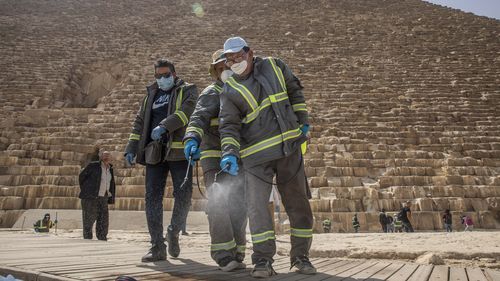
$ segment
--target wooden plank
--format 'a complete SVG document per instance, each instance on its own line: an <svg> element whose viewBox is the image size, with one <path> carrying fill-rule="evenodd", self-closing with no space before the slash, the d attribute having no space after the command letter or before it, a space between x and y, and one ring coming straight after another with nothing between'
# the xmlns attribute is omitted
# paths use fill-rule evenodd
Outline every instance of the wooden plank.
<svg viewBox="0 0 500 281"><path fill-rule="evenodd" d="M405 265L402 263L391 263L391 264L382 270L378 272L366 280L369 281L376 281L385 280L387 279L395 273Z"/></svg>
<svg viewBox="0 0 500 281"><path fill-rule="evenodd" d="M309 276L310 277L302 276L303 279L299 279L299 280L308 281L319 281L331 276L326 272L330 272L340 267L345 266L351 263L352 263L352 261L336 259L331 259L333 260L329 260L330 262L319 268L317 274Z"/></svg>
<svg viewBox="0 0 500 281"><path fill-rule="evenodd" d="M486 269L484 270L486 277L487 277L489 281L500 281L500 271L498 271L491 269Z"/></svg>
<svg viewBox="0 0 500 281"><path fill-rule="evenodd" d="M448 266L438 265L436 266L434 266L434 268L429 278L429 281L448 281L449 272L449 268Z"/></svg>
<svg viewBox="0 0 500 281"><path fill-rule="evenodd" d="M419 265L419 266L415 271L410 277L408 280L409 281L427 281L432 271L433 267L432 265Z"/></svg>
<svg viewBox="0 0 500 281"><path fill-rule="evenodd" d="M277 276L270 279L268 280L284 280L289 281L302 280L306 280L308 276L308 275L299 274L292 271L286 274L280 274ZM336 264L340 263L342 261L338 260L323 259L319 261L312 264L317 268L318 273L322 272L326 266L332 267Z"/></svg>
<svg viewBox="0 0 500 281"><path fill-rule="evenodd" d="M369 261L365 260L356 266L344 271L329 277L323 280L335 281L339 281L342 280L364 270L376 264L378 262L374 261Z"/></svg>
<svg viewBox="0 0 500 281"><path fill-rule="evenodd" d="M468 281L467 275L465 269L463 268L451 267L450 270L449 281Z"/></svg>
<svg viewBox="0 0 500 281"><path fill-rule="evenodd" d="M406 281L415 271L418 267L418 265L414 264L406 264L395 273L386 280L390 281Z"/></svg>
<svg viewBox="0 0 500 281"><path fill-rule="evenodd" d="M308 275L310 276L303 275L299 275L303 277L302 278L297 280L310 281L320 281L332 276L326 272L330 272L337 269L337 270L342 267L345 268L348 266L353 267L352 262L352 261L343 260L337 259L332 259L328 263L323 266L325 267L318 268L318 272L314 275ZM269 279L273 281L275 280L273 279ZM289 280L287 279L283 279L287 281Z"/></svg>
<svg viewBox="0 0 500 281"><path fill-rule="evenodd" d="M352 281L363 280L367 279L378 272L390 265L390 263L385 261L380 261L372 266L345 279L343 280L350 280Z"/></svg>
<svg viewBox="0 0 500 281"><path fill-rule="evenodd" d="M488 281L482 270L479 268L467 268L466 270L469 281ZM500 281L500 279L498 280Z"/></svg>
<svg viewBox="0 0 500 281"><path fill-rule="evenodd" d="M190 273L195 273L205 271L217 270L216 264L212 265L208 264L211 260L210 258L201 258L196 262L189 260L185 261L182 259L176 259L184 264L176 265L172 264L169 260L155 263L155 266L149 266L152 264L138 264L136 263L131 265L117 266L111 268L95 270L73 271L63 275L74 278L91 279L109 276L114 276L117 274L127 275L151 272L156 272L161 269L170 269L176 267L182 271Z"/></svg>

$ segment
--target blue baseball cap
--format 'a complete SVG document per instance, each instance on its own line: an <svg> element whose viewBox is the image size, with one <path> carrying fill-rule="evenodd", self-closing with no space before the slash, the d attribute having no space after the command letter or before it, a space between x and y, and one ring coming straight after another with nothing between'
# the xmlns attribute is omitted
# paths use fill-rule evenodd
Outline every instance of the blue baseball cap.
<svg viewBox="0 0 500 281"><path fill-rule="evenodd" d="M223 54L231 53L235 53L240 51L241 50L245 47L249 47L248 46L246 42L243 38L239 37L232 37L228 39L227 39L224 44L224 50Z"/></svg>

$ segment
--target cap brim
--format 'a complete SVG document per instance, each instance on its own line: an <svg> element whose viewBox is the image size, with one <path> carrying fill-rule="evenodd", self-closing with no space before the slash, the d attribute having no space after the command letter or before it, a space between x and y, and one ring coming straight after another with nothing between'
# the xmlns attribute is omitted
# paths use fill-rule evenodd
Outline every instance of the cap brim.
<svg viewBox="0 0 500 281"><path fill-rule="evenodd" d="M242 50L245 46L240 46L242 47L238 47L230 49L224 51L223 54L232 53L236 53Z"/></svg>
<svg viewBox="0 0 500 281"><path fill-rule="evenodd" d="M226 60L225 58L221 58L216 61L210 64L213 65L214 65L220 62L222 62Z"/></svg>

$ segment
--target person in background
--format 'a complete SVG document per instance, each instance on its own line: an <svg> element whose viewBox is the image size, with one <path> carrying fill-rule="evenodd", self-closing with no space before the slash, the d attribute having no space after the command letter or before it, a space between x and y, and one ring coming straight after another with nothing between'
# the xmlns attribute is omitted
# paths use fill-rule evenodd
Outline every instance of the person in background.
<svg viewBox="0 0 500 281"><path fill-rule="evenodd" d="M385 211L384 207L379 214L379 222L382 228L382 231L385 233L387 233L387 216L385 212Z"/></svg>
<svg viewBox="0 0 500 281"><path fill-rule="evenodd" d="M360 225L357 215L357 213L355 213L352 219L352 225L355 231L355 233L358 233L359 231Z"/></svg>
<svg viewBox="0 0 500 281"><path fill-rule="evenodd" d="M443 220L443 222L446 232L452 232L452 216L449 209L446 209L444 213L442 218Z"/></svg>
<svg viewBox="0 0 500 281"><path fill-rule="evenodd" d="M464 227L464 232L467 231L472 231L474 226L473 221L471 217L466 215L463 215L461 219L462 223L463 225L464 223L465 229Z"/></svg>
<svg viewBox="0 0 500 281"><path fill-rule="evenodd" d="M115 184L111 154L107 151L100 152L100 160L91 162L83 169L79 176L79 180L80 192L79 197L81 200L82 212L83 234L84 239L93 239L92 227L96 221L96 235L99 240L107 241L109 222L109 217L108 204L114 204L115 200Z"/></svg>
<svg viewBox="0 0 500 281"><path fill-rule="evenodd" d="M394 221L394 217L389 214L387 214L387 232L393 233L395 232Z"/></svg>
<svg viewBox="0 0 500 281"><path fill-rule="evenodd" d="M34 228L35 232L49 232L50 228L54 227L57 223L57 220L53 222L51 221L49 213L46 213L43 219L39 220L34 224Z"/></svg>
<svg viewBox="0 0 500 281"><path fill-rule="evenodd" d="M400 211L398 214L398 219L402 222L403 228L405 231L406 232L414 232L414 230L412 226L412 220L411 205L411 201L407 201L405 204L405 205Z"/></svg>
<svg viewBox="0 0 500 281"><path fill-rule="evenodd" d="M398 214L395 214L394 217L394 232L398 232L399 233L403 232L403 226L401 221L398 217Z"/></svg>
<svg viewBox="0 0 500 281"><path fill-rule="evenodd" d="M331 230L331 221L328 217L327 219L323 220L322 224L324 233L329 233Z"/></svg>

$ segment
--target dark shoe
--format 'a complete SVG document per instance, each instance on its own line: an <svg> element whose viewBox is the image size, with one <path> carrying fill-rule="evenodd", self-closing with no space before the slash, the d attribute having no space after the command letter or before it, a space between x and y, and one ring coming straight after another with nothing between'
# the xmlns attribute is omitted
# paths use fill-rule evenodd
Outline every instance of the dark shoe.
<svg viewBox="0 0 500 281"><path fill-rule="evenodd" d="M179 238L179 233L175 234L174 235L173 230L171 226L169 226L167 230L166 240L168 244L168 252L170 256L174 257L178 257L180 253Z"/></svg>
<svg viewBox="0 0 500 281"><path fill-rule="evenodd" d="M314 267L306 256L300 256L302 257L297 257L296 256L295 261L293 261L291 265L290 270L294 267L296 267L296 272L303 274L310 275L315 274L317 271L315 267Z"/></svg>
<svg viewBox="0 0 500 281"><path fill-rule="evenodd" d="M185 231L182 231L182 235L187 236L189 236L189 233Z"/></svg>
<svg viewBox="0 0 500 281"><path fill-rule="evenodd" d="M156 246L152 247L146 255L142 257L141 261L144 262L152 262L166 260L166 246L164 245L159 245L161 246Z"/></svg>
<svg viewBox="0 0 500 281"><path fill-rule="evenodd" d="M225 272L229 272L234 270L238 268L239 264L233 257L225 257L218 262L219 269L220 269Z"/></svg>
<svg viewBox="0 0 500 281"><path fill-rule="evenodd" d="M274 270L270 261L264 259L260 259L255 265L252 271L251 272L251 276L255 278L266 278L277 274Z"/></svg>

